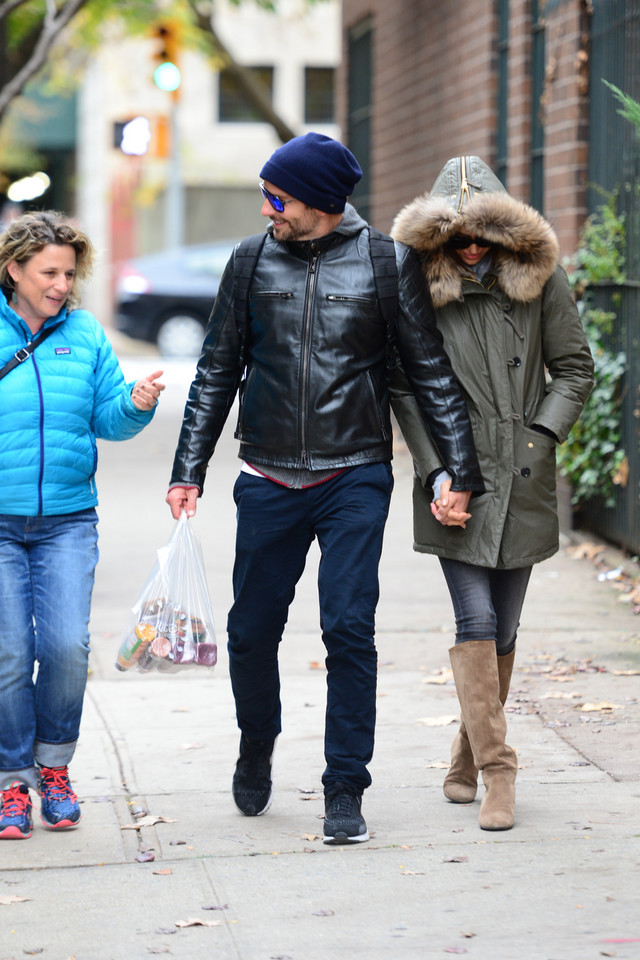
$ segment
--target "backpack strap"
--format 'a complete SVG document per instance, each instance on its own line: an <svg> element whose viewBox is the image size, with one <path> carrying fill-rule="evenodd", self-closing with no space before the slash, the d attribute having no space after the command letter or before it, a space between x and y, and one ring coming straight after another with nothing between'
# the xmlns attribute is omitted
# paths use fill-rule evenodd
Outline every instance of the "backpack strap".
<svg viewBox="0 0 640 960"><path fill-rule="evenodd" d="M387 370L391 372L395 367L397 362L395 349L396 331L396 322L398 306L398 276L395 246L393 239L369 226L369 238L370 252L380 312L386 324L387 330Z"/></svg>
<svg viewBox="0 0 640 960"><path fill-rule="evenodd" d="M234 316L241 343L240 356L240 369L244 370L245 362L246 344L249 319L249 296L251 283L258 259L267 236L266 232L245 238L238 244L235 256L234 281Z"/></svg>

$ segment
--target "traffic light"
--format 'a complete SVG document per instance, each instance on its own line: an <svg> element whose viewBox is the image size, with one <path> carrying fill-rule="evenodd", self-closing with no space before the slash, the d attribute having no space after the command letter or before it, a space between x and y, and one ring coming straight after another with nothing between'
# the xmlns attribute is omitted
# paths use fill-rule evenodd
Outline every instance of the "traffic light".
<svg viewBox="0 0 640 960"><path fill-rule="evenodd" d="M154 70L153 77L155 84L161 89L172 93L176 97L181 80L179 65L179 42L178 27L175 22L167 20L155 24L152 29L152 33L154 42L153 59L156 65Z"/></svg>

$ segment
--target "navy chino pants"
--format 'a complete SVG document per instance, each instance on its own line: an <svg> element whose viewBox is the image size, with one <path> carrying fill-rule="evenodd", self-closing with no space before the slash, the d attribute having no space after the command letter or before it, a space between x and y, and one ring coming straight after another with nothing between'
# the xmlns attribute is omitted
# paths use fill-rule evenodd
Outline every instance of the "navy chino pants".
<svg viewBox="0 0 640 960"><path fill-rule="evenodd" d="M327 654L327 698L325 728L325 769L322 779L325 788L337 782L349 783L362 790L372 783L367 767L373 752L376 703L377 654L374 641L375 611L379 595L378 569L393 483L390 463L378 463L350 468L329 481L302 489L289 489L270 480L241 472L233 490L237 511L236 555L233 576L234 602L227 619L229 664L239 728L249 739L274 740L281 731L281 713L278 651L291 603L312 542L317 537L321 555L318 579L320 623Z"/></svg>

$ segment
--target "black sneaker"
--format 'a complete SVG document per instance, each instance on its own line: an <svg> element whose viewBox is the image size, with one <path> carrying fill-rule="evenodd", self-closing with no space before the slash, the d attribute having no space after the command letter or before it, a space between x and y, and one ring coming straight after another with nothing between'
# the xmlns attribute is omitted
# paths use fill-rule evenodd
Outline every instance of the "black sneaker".
<svg viewBox="0 0 640 960"><path fill-rule="evenodd" d="M265 813L271 805L272 792L271 766L275 740L266 741L250 740L242 733L240 743L240 751L233 779L232 790L234 801L240 812L247 816L259 816Z"/></svg>
<svg viewBox="0 0 640 960"><path fill-rule="evenodd" d="M349 785L339 783L325 790L325 810L323 842L329 844L346 844L367 841L369 837L365 821L361 814L361 808L362 794L357 788Z"/></svg>

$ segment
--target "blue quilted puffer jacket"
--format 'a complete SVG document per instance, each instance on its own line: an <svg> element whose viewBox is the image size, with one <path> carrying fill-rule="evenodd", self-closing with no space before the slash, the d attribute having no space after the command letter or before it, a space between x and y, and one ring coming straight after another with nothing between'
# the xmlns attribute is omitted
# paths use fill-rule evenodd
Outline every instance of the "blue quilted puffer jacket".
<svg viewBox="0 0 640 960"><path fill-rule="evenodd" d="M130 397L132 385L126 383L115 353L103 330L93 315L80 308L69 312L65 308L55 317L46 321L45 326L55 326L55 331L22 363L0 380L0 513L21 516L57 515L70 513L96 506L98 501L95 480L97 461L97 439L122 440L135 436L151 419L154 411L144 412L137 410ZM26 324L8 304L4 293L0 293L0 368L33 338Z"/></svg>

